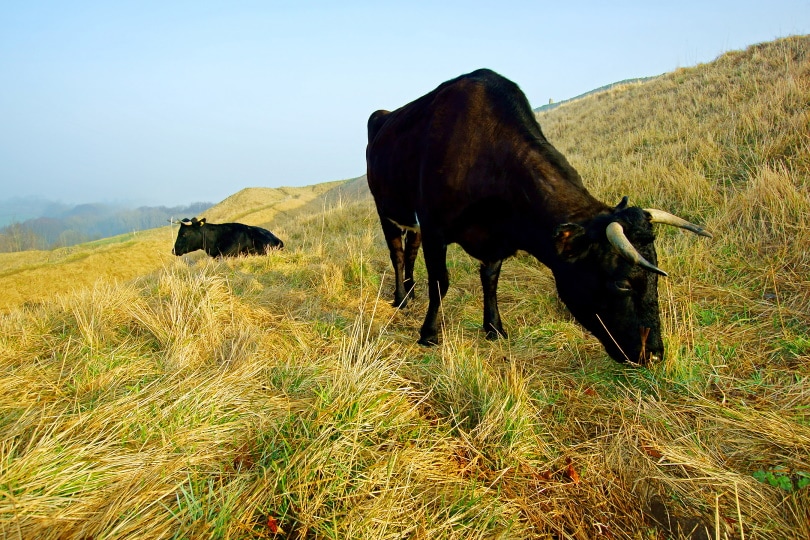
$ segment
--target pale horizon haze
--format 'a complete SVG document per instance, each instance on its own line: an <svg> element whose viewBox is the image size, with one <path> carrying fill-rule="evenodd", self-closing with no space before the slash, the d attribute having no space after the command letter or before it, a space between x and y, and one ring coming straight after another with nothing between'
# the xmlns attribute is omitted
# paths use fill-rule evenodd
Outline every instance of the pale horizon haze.
<svg viewBox="0 0 810 540"><path fill-rule="evenodd" d="M497 2L468 1L258 1L68 2L2 2L0 17L0 199L35 196L67 203L112 202L171 206L201 201L216 203L246 187L302 186L357 177L365 173L366 120L374 110L398 108L451 78L484 66L518 83L535 109L551 100L560 101L623 79L652 76L711 61L724 53L782 37L809 33L810 1L558 2L504 0Z"/></svg>

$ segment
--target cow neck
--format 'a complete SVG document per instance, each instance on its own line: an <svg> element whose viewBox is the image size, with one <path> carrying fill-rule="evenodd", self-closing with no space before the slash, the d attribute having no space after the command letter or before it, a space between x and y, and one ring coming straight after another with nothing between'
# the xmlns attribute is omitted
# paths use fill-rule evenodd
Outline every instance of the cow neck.
<svg viewBox="0 0 810 540"><path fill-rule="evenodd" d="M575 223L587 228L590 223L599 216L611 213L612 208L592 196L582 184L578 175L572 177L557 171L550 171L546 169L541 176L534 178L535 189L529 201L531 212L527 217L523 248L555 271L559 268L560 261L555 250L553 237L558 226L567 223Z"/></svg>
<svg viewBox="0 0 810 540"><path fill-rule="evenodd" d="M535 142L530 153L532 162L530 167L534 188L537 192L538 198L532 204L550 232L559 225L565 223L585 224L600 214L611 212L611 208L591 195L585 187L579 174L568 162L565 157L544 139Z"/></svg>
<svg viewBox="0 0 810 540"><path fill-rule="evenodd" d="M536 216L542 220L545 228L550 232L563 223L575 223L584 225L600 215L611 213L611 207L593 197L581 183L558 177L545 177L535 181L539 188L537 200L532 203Z"/></svg>
<svg viewBox="0 0 810 540"><path fill-rule="evenodd" d="M206 223L205 225L201 226L202 239L203 249L206 253L213 256L214 255L213 250L215 243L211 243L209 237L208 233L213 231L214 224L210 224ZM209 244L211 244L211 249L209 251Z"/></svg>

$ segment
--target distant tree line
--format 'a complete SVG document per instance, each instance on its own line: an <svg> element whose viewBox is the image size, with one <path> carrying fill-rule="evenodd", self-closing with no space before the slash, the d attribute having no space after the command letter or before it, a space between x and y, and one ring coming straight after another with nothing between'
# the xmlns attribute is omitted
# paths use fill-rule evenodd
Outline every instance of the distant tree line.
<svg viewBox="0 0 810 540"><path fill-rule="evenodd" d="M212 206L211 202L199 202L184 206L168 207L164 206L150 207L145 206L132 209L100 204L85 204L65 209L59 209L56 214L27 219L21 222L15 222L0 228L0 252L12 252L32 250L46 250L69 246L125 233L165 226L170 218L179 219L199 215Z"/></svg>

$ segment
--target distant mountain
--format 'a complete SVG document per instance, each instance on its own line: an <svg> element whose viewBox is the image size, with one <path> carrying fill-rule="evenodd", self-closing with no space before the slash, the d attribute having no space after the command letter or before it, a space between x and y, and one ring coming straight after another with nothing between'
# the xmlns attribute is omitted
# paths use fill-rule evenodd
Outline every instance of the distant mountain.
<svg viewBox="0 0 810 540"><path fill-rule="evenodd" d="M31 196L32 197L17 197L0 201L0 227L24 221L28 219L47 216L55 216L71 207L65 204Z"/></svg>
<svg viewBox="0 0 810 540"><path fill-rule="evenodd" d="M106 237L163 226L171 218L193 217L211 207L212 203L200 202L185 206L167 207L163 206L130 208L124 206L98 203L91 203L72 206L36 198L18 198L0 202L0 222L4 225L0 230L0 252L8 252L49 249L69 246Z"/></svg>

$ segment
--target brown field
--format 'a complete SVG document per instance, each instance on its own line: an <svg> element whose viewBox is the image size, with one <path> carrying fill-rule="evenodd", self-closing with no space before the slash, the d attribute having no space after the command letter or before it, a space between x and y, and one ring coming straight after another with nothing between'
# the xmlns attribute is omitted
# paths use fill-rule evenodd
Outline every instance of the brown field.
<svg viewBox="0 0 810 540"><path fill-rule="evenodd" d="M172 257L175 230L167 227L57 251L0 254L0 537L35 539L134 538L332 538L393 539L546 538L551 539L810 538L810 36L788 38L725 54L715 61L585 97L537 116L546 135L572 162L593 194L611 203L628 194L633 204L663 208L707 227L715 236L711 241L673 230L658 230L659 265L670 274L659 289L667 357L649 368L619 365L575 322L557 299L549 270L522 254L505 262L498 296L510 339L488 343L481 332L481 295L476 262L455 246L450 251L451 288L444 302L444 342L431 350L415 344L426 306L424 266L417 266L418 298L403 313L390 308L391 269L374 208L361 179L306 188L245 189L219 204L205 218L267 226L286 242L285 251L218 262L203 256Z"/></svg>

